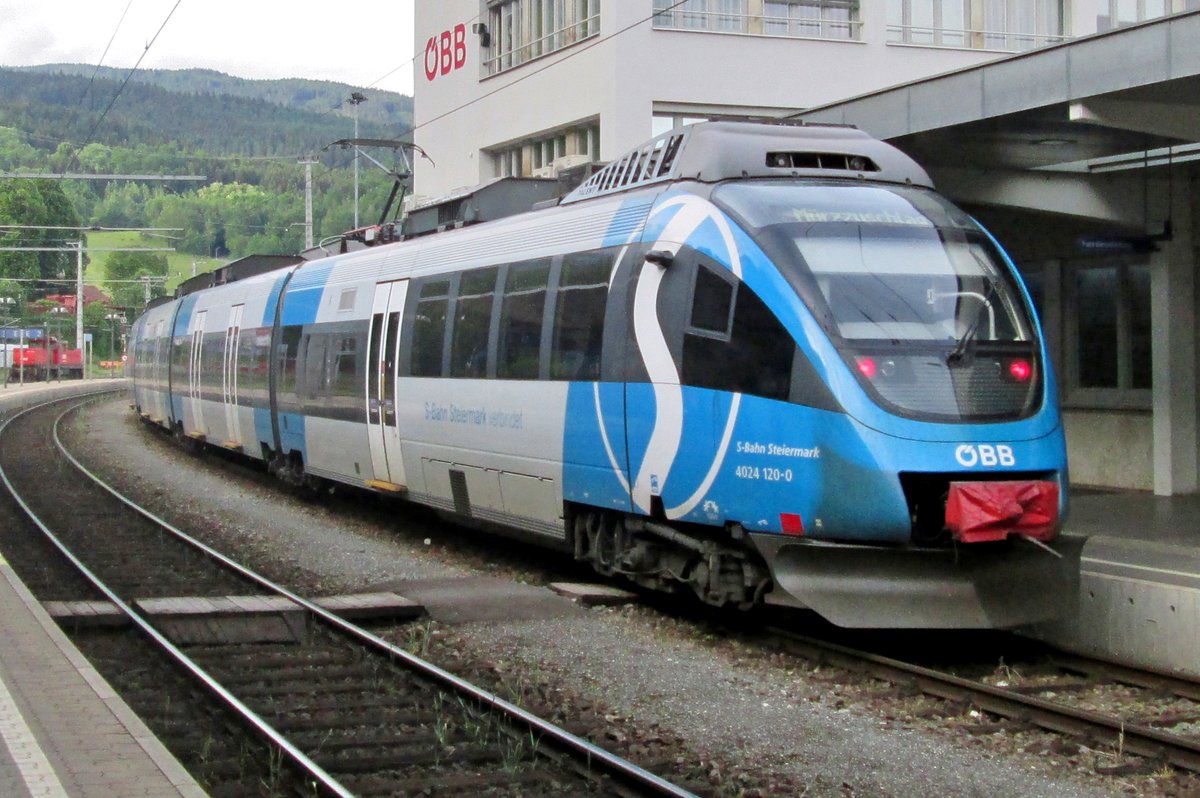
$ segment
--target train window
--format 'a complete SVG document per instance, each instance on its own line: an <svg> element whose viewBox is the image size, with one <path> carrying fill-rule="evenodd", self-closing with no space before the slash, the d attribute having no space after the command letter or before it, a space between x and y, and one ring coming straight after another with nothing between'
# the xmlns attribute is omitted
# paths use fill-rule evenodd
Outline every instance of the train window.
<svg viewBox="0 0 1200 798"><path fill-rule="evenodd" d="M327 381L325 365L327 346L327 336L319 334L304 335L298 360L298 392L305 398L314 399L326 393Z"/></svg>
<svg viewBox="0 0 1200 798"><path fill-rule="evenodd" d="M279 385L278 394L281 400L286 396L294 395L297 391L297 360L302 332L302 328L299 324L281 328L280 340L277 349L277 356L279 360Z"/></svg>
<svg viewBox="0 0 1200 798"><path fill-rule="evenodd" d="M698 268L696 274L689 332L710 333L727 340L731 332L734 306L733 301L736 285L728 281L709 268Z"/></svg>
<svg viewBox="0 0 1200 798"><path fill-rule="evenodd" d="M734 296L732 321L728 337L719 336L697 324L696 305L702 301L698 298L693 305L693 324L684 337L682 379L684 384L707 388L745 393L785 401L789 395L795 344L791 336L758 296L741 284L729 292ZM724 279L704 266L699 266L700 273L709 272L709 276L696 280L697 292L710 289L714 295L702 300L706 302L720 295L714 280L725 283ZM713 307L702 308L701 321L704 313Z"/></svg>
<svg viewBox="0 0 1200 798"><path fill-rule="evenodd" d="M498 351L497 376L506 379L535 379L539 376L542 327L551 262L548 258L510 265L505 284L500 321Z"/></svg>
<svg viewBox="0 0 1200 798"><path fill-rule="evenodd" d="M487 376L488 346L498 269L494 267L464 273L461 277L456 304L451 349L450 377L482 378Z"/></svg>
<svg viewBox="0 0 1200 798"><path fill-rule="evenodd" d="M555 308L551 356L551 379L558 379L594 381L599 379L605 310L609 281L614 259L612 254L604 252L588 252L565 256L562 265Z"/></svg>
<svg viewBox="0 0 1200 798"><path fill-rule="evenodd" d="M329 380L332 394L336 396L357 396L360 391L358 376L358 339L350 335L338 335L335 345L331 350L331 374Z"/></svg>
<svg viewBox="0 0 1200 798"><path fill-rule="evenodd" d="M265 403L268 389L268 361L270 337L270 328L257 328L249 331L240 338L238 358L239 366L239 391L252 402L257 401Z"/></svg>
<svg viewBox="0 0 1200 798"><path fill-rule="evenodd" d="M450 280L446 279L429 281L421 285L413 329L412 360L411 372L413 376L441 376L442 372L446 326L448 313Z"/></svg>

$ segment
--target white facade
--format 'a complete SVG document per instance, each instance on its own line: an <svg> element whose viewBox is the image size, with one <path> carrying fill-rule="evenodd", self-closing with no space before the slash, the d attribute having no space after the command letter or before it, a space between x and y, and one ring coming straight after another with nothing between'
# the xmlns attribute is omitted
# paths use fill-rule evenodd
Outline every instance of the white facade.
<svg viewBox="0 0 1200 798"><path fill-rule="evenodd" d="M416 3L415 138L437 165L422 160L416 167L415 192L432 197L507 174L536 174L558 158L611 160L676 121L717 116L776 116L980 63L1017 52L1199 5L1200 0L683 0L441 0Z"/></svg>
<svg viewBox="0 0 1200 798"><path fill-rule="evenodd" d="M506 5L525 6L527 19L538 0L441 0L416 4L415 140L434 159L417 164L415 192L432 197L504 174L495 153L532 140L544 139L564 130L598 126L598 144L586 153L608 161L649 138L667 116L779 115L992 59L1012 51L905 44L894 20L909 0L824 1L824 6L854 8L850 25L825 25L825 33L836 38L663 28L651 22L656 7L671 7L672 0L539 0L547 6L581 10L562 27L543 22L548 48L558 32L561 48L541 56L526 50L528 60L495 73L494 59L506 48L491 11ZM772 3L767 0L688 0L672 12L681 16L668 22L759 30L786 27L776 9L822 3ZM520 170L527 175L546 164L530 156ZM1079 19L1095 30L1096 14L1081 8ZM569 139L562 154L569 155L587 145ZM796 33L821 32L820 26L792 27ZM1072 5L1095 8L1100 0L1080 0ZM747 14L716 14L737 6ZM1033 7L1048 0L1018 0ZM683 17L686 10L712 9Z"/></svg>

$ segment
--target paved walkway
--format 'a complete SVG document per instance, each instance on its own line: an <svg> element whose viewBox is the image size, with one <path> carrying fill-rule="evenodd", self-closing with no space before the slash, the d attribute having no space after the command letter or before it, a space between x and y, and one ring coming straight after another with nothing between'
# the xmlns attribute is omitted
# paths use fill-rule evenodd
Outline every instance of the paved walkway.
<svg viewBox="0 0 1200 798"><path fill-rule="evenodd" d="M124 798L137 796L203 798L206 794L74 646L19 579L0 553L0 798ZM37 394L68 393L103 384L118 386L118 380L13 384L0 388L0 409L38 400Z"/></svg>
<svg viewBox="0 0 1200 798"><path fill-rule="evenodd" d="M206 794L82 656L0 556L0 670L0 795L54 798L107 798L137 796L183 796L201 798Z"/></svg>

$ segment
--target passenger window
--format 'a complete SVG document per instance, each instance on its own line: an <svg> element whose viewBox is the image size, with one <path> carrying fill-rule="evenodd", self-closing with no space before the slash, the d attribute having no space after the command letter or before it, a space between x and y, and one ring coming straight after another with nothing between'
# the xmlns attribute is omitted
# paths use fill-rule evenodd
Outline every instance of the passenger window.
<svg viewBox="0 0 1200 798"><path fill-rule="evenodd" d="M413 328L412 362L411 369L412 376L441 376L448 310L450 280L444 279L427 282L421 285Z"/></svg>
<svg viewBox="0 0 1200 798"><path fill-rule="evenodd" d="M302 327L297 325L282 328L276 353L280 362L279 369L279 388L278 392L281 398L287 396L294 396L298 391L297 376L299 352L302 334Z"/></svg>
<svg viewBox="0 0 1200 798"><path fill-rule="evenodd" d="M298 394L307 399L314 399L324 394L326 387L326 375L325 362L327 347L327 336L322 334L308 334L303 337L297 365Z"/></svg>
<svg viewBox="0 0 1200 798"><path fill-rule="evenodd" d="M331 386L331 392L334 396L347 397L353 397L358 396L361 390L359 381L358 350L358 338L347 335L339 335L336 342L336 350L331 350L334 354L331 364L332 370L329 381Z"/></svg>
<svg viewBox="0 0 1200 798"><path fill-rule="evenodd" d="M551 379L595 381L600 377L601 353L605 310L608 292L608 283L614 260L611 254L600 252L570 254L563 259L556 301L551 356Z"/></svg>
<svg viewBox="0 0 1200 798"><path fill-rule="evenodd" d="M464 273L461 278L456 305L451 348L450 377L483 378L487 376L488 347L494 296L498 269L493 267Z"/></svg>
<svg viewBox="0 0 1200 798"><path fill-rule="evenodd" d="M550 259L542 259L510 266L506 278L500 321L497 376L506 379L536 379L539 375L540 350L543 316L550 271Z"/></svg>
<svg viewBox="0 0 1200 798"><path fill-rule="evenodd" d="M701 265L696 279L691 318L692 322L684 337L682 380L688 385L755 395L785 401L789 395L795 344L790 335L761 299L743 284L731 285L708 267ZM729 335L717 334L721 312L719 298L724 292L715 281L726 284L732 303L732 318L725 325Z"/></svg>

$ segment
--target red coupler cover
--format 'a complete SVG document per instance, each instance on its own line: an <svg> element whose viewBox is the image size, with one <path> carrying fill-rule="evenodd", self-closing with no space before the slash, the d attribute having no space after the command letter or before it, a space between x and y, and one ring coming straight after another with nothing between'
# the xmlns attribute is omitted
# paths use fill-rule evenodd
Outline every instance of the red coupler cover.
<svg viewBox="0 0 1200 798"><path fill-rule="evenodd" d="M1058 484L1050 481L1023 480L1019 481L971 482L950 482L945 515L946 526L958 542L971 543L1003 540L1013 533L1041 540L1049 540L1055 536L1058 520Z"/></svg>

